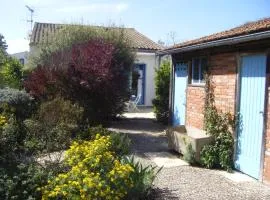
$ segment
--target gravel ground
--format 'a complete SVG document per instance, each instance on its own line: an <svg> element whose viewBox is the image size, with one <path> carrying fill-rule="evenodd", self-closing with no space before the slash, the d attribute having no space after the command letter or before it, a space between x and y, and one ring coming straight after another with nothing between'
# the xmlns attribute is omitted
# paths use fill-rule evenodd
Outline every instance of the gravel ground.
<svg viewBox="0 0 270 200"><path fill-rule="evenodd" d="M221 175L220 171L188 166L178 166L176 167L163 168L154 182L154 188L153 195L155 199L172 199L195 200L205 200L203 199L220 200L270 200L270 187L264 185L257 181L253 180L249 181L235 182ZM167 143L167 139L164 132L165 127L158 124L152 120L144 119L139 119L133 120L129 119L125 119L116 122L112 125L112 129L129 134L132 141L132 150L136 157L145 164L150 164L155 165L151 158L152 154L164 152L168 153Z"/></svg>

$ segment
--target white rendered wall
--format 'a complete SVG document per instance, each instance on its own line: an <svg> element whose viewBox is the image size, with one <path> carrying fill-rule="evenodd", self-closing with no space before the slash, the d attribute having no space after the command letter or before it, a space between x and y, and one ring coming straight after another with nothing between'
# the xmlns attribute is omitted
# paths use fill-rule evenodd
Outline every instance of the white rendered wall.
<svg viewBox="0 0 270 200"><path fill-rule="evenodd" d="M22 52L11 54L12 57L18 59L18 60L23 59L24 61L24 66L27 62L28 58L28 52L26 51L24 52Z"/></svg>
<svg viewBox="0 0 270 200"><path fill-rule="evenodd" d="M152 106L152 100L154 99L155 95L155 85L154 80L155 74L155 70L157 63L155 53L148 53L138 52L136 56L135 64L136 63L140 64L144 64L146 65L145 76L145 90L144 105L147 106Z"/></svg>

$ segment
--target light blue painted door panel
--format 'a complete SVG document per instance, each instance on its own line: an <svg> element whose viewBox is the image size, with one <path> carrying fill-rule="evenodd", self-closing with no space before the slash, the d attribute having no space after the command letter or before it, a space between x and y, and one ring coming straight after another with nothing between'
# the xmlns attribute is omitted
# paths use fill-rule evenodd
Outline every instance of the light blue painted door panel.
<svg viewBox="0 0 270 200"><path fill-rule="evenodd" d="M260 175L261 154L263 137L263 123L264 119L263 112L264 114L265 92L266 68L266 55L251 55L249 56L243 56L241 61L240 78L240 98L239 117L239 121L237 139L236 159L235 163L235 167L241 171L253 177L258 179Z"/></svg>
<svg viewBox="0 0 270 200"><path fill-rule="evenodd" d="M181 63L182 64L178 63L180 64L176 64L175 68L174 81L175 79L174 86L174 101L173 120L173 124L174 126L181 125L185 125L185 121L186 103L186 95L187 79L187 75L188 75L187 71L188 67L187 64Z"/></svg>

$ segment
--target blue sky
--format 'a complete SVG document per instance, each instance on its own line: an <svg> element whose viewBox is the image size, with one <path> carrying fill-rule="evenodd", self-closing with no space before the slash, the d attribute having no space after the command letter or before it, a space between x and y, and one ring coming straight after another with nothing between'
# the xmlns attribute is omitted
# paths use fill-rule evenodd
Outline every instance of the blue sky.
<svg viewBox="0 0 270 200"><path fill-rule="evenodd" d="M174 35L175 41L179 42L199 37L231 28L244 23L266 17L270 17L270 0L170 0L107 0L0 0L1 13L0 22L0 31L5 37L9 46L8 52L11 53L28 50L28 46L27 33L30 29L30 25L25 21L31 16L25 7L27 4L35 10L34 17L34 21L41 22L64 23L79 23L101 25L108 25L113 23L117 25L123 25L127 27L133 27L150 38L155 41L162 40L166 43L172 43L170 35Z"/></svg>

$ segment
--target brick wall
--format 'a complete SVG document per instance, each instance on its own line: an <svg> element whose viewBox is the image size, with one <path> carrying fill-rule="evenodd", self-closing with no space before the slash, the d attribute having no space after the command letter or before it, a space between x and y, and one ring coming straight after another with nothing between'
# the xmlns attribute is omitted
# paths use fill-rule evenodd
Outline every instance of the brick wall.
<svg viewBox="0 0 270 200"><path fill-rule="evenodd" d="M186 125L195 127L199 129L203 129L203 124L204 114L203 116L204 108L204 100L205 94L204 87L198 87L188 86L187 91L186 117Z"/></svg>
<svg viewBox="0 0 270 200"><path fill-rule="evenodd" d="M270 154L269 151L266 155L265 153L264 164L263 178L263 182L269 184L270 186Z"/></svg>
<svg viewBox="0 0 270 200"><path fill-rule="evenodd" d="M210 74L211 72L213 78L212 79L214 87L215 103L216 107L222 111L225 112L231 112L233 115L235 111L235 101L236 79L237 59L235 53L229 53L225 54L221 54L215 55L210 57L209 61L210 69Z"/></svg>
<svg viewBox="0 0 270 200"><path fill-rule="evenodd" d="M221 110L225 112L230 111L228 112L234 113L235 97L236 73L236 69L237 63L235 54L232 53L228 54L221 54L210 56L209 63L211 73L213 78L212 80L214 85L214 91L216 107ZM189 85L187 89L187 102L186 125L195 127L201 129L203 128L203 122L204 100L205 95L204 88L205 87L201 87Z"/></svg>
<svg viewBox="0 0 270 200"><path fill-rule="evenodd" d="M268 100L267 105L266 122L266 130L265 137L266 135L265 142L265 152L264 165L263 178L264 182L268 182L266 183L270 184L270 111L270 100L269 102L270 96L270 88L268 85ZM269 84L270 77L268 77L268 82Z"/></svg>

